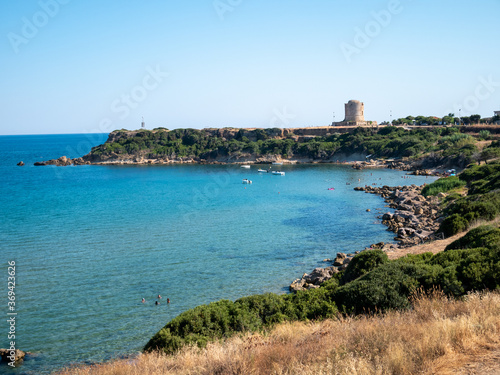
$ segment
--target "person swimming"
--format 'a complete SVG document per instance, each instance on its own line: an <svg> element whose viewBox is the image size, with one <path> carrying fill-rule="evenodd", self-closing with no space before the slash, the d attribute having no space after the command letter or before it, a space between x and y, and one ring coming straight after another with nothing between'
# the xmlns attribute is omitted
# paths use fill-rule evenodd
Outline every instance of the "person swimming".
<svg viewBox="0 0 500 375"><path fill-rule="evenodd" d="M170 299L168 297L167 299L167 303L170 303Z"/></svg>
<svg viewBox="0 0 500 375"><path fill-rule="evenodd" d="M140 302L145 303L146 302L145 298L142 298L142 301Z"/></svg>
<svg viewBox="0 0 500 375"><path fill-rule="evenodd" d="M160 294L159 293L158 297L160 300L162 298Z"/></svg>
<svg viewBox="0 0 500 375"><path fill-rule="evenodd" d="M155 301L155 305L160 305L159 301Z"/></svg>

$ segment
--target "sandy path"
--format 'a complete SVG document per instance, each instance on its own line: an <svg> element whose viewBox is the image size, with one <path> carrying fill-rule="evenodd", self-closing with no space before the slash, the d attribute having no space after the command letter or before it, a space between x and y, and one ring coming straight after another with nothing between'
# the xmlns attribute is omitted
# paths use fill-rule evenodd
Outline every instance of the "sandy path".
<svg viewBox="0 0 500 375"><path fill-rule="evenodd" d="M435 254L444 250L446 246L465 235L468 232L463 232L451 237L447 238L443 240L436 240L431 242L413 246L405 248L400 248L393 250L389 250L386 252L390 260L399 258L408 254L419 254L427 252L431 252Z"/></svg>

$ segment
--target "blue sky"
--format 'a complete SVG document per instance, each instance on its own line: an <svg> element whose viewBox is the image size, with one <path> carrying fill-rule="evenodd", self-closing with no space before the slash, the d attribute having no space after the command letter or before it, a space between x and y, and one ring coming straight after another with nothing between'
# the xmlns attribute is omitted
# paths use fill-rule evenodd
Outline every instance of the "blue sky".
<svg viewBox="0 0 500 375"><path fill-rule="evenodd" d="M479 114L485 118L500 108L500 0L465 1L461 0L338 0L193 0L189 1L155 0L100 1L94 0L3 0L0 5L0 52L2 68L0 72L1 134L76 133L108 132L119 128L136 129L144 116L147 128L262 127L322 126L343 119L345 101L356 99L365 102L365 119L379 121L411 115Z"/></svg>

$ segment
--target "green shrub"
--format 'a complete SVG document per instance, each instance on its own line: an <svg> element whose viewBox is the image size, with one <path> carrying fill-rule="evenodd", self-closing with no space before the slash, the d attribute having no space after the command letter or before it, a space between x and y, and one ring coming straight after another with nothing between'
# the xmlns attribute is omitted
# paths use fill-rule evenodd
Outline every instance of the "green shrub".
<svg viewBox="0 0 500 375"><path fill-rule="evenodd" d="M460 174L459 178L467 182L468 183L479 180L483 180L489 176L494 175L500 171L500 164L496 163L497 164L488 164L479 166L477 165L473 165L469 167Z"/></svg>
<svg viewBox="0 0 500 375"><path fill-rule="evenodd" d="M494 191L490 193L469 195L456 201L453 205L446 210L450 214L458 214L464 217L467 214L474 213L474 218L478 219L493 220L500 212L500 191Z"/></svg>
<svg viewBox="0 0 500 375"><path fill-rule="evenodd" d="M494 249L500 247L500 229L490 225L483 225L469 231L466 235L450 244L445 248L445 252L449 250L458 249L465 249L474 248L485 247L489 249Z"/></svg>
<svg viewBox="0 0 500 375"><path fill-rule="evenodd" d="M173 353L184 345L195 344L201 347L205 346L207 342L228 337L238 332L255 331L263 330L283 321L332 318L338 311L330 296L336 289L338 281L334 279L323 288L302 291L295 294L285 295L267 294L244 297L233 302L224 300L200 306L182 313L167 324L146 344L144 350L148 351L160 349L167 353Z"/></svg>
<svg viewBox="0 0 500 375"><path fill-rule="evenodd" d="M341 311L348 313L353 313L358 314L368 312L384 311L392 309L407 309L410 305L407 297L420 286L417 280L421 273L419 265L391 262L374 269L365 275L338 288L333 295L333 299Z"/></svg>
<svg viewBox="0 0 500 375"><path fill-rule="evenodd" d="M348 265L340 281L340 284L343 285L369 272L382 264L387 263L388 259L387 254L381 250L367 250L355 255Z"/></svg>
<svg viewBox="0 0 500 375"><path fill-rule="evenodd" d="M422 195L427 196L434 196L441 192L446 192L453 189L467 185L466 182L461 180L455 176L450 176L452 177L441 178L437 180L432 183L425 186L422 190Z"/></svg>
<svg viewBox="0 0 500 375"><path fill-rule="evenodd" d="M491 133L487 130L481 130L479 133L479 139L484 140L488 140L491 135Z"/></svg>
<svg viewBox="0 0 500 375"><path fill-rule="evenodd" d="M440 225L439 232L445 233L443 234L448 237L454 235L467 229L469 223L464 217L459 214L455 213L446 218Z"/></svg>

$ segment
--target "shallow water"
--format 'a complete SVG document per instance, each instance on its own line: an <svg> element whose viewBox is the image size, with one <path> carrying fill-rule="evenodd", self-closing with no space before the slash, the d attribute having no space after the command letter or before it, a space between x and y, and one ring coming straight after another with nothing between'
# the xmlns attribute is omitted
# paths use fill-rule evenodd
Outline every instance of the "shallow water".
<svg viewBox="0 0 500 375"><path fill-rule="evenodd" d="M431 178L413 176L403 180L404 172L380 169L357 171L346 166L324 165L278 166L287 176L257 174L257 167L246 170L233 165L109 166L34 167L33 162L66 155L72 157L81 156L93 146L104 142L106 135L54 135L50 136L0 136L0 171L2 178L0 189L0 254L5 281L7 276L7 261L16 260L16 347L34 353L16 371L0 365L0 373L35 374L47 373L72 363L99 361L139 351L152 335L179 313L197 305L221 299L234 299L251 294L268 292L285 293L291 281L318 266L326 265L320 260L334 257L337 252L353 252L378 241L391 241L394 235L379 223L378 215L389 210L379 196L352 191L355 186L375 183L391 185L431 182ZM0 334L0 347L8 347L7 333ZM164 296L159 307L154 304L158 293ZM8 324L2 319L0 332L7 332ZM254 181L251 185L241 184L244 177ZM23 167L15 166L20 159L27 164ZM6 301L0 313L7 315Z"/></svg>

